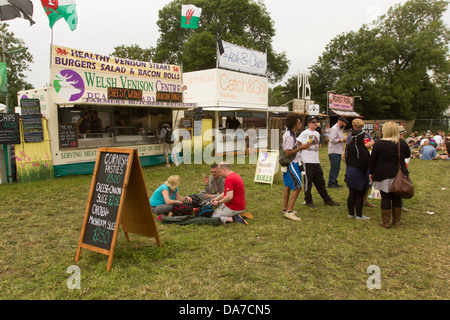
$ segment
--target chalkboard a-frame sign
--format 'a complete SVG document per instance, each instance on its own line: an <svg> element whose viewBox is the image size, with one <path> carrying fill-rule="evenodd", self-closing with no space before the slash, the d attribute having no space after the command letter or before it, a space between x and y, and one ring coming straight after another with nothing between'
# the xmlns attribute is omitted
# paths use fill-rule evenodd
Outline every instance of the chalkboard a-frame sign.
<svg viewBox="0 0 450 320"><path fill-rule="evenodd" d="M150 204L148 195L138 154L136 149L108 148L99 148L84 218L75 261L79 261L82 248L103 254L108 255L107 271L111 269L115 247L120 226L121 226L128 242L131 241L128 234L132 233L155 238L157 245L161 248L161 244Z"/></svg>

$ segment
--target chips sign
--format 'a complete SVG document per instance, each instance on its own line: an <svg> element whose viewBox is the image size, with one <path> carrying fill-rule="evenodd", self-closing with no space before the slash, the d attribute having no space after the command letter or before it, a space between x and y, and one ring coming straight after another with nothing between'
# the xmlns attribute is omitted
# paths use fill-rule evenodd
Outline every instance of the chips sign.
<svg viewBox="0 0 450 320"><path fill-rule="evenodd" d="M143 90L135 89L124 88L120 88L108 87L107 91L107 95L108 99L130 100L142 100L143 98Z"/></svg>
<svg viewBox="0 0 450 320"><path fill-rule="evenodd" d="M156 97L156 101L161 102L177 102L181 103L183 100L182 93L174 92L166 92L158 91Z"/></svg>
<svg viewBox="0 0 450 320"><path fill-rule="evenodd" d="M20 115L17 113L6 114L0 113L0 144L21 144L20 135L20 123L19 121Z"/></svg>
<svg viewBox="0 0 450 320"><path fill-rule="evenodd" d="M274 176L278 170L278 156L279 158L278 150L260 150L259 152L258 161L255 174L254 182L270 184L272 185L274 180Z"/></svg>

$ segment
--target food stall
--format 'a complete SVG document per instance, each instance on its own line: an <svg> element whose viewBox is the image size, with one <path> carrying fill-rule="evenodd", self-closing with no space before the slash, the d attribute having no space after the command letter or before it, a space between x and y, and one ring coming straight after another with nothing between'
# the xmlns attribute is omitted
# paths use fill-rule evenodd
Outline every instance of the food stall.
<svg viewBox="0 0 450 320"><path fill-rule="evenodd" d="M193 136L200 135L205 132L204 128L195 130L196 126L206 126L212 129L213 135L203 136L203 140L209 142L214 140L215 155L220 156L226 153L239 154L245 152L246 144L244 135L246 130L252 122L258 134L258 149L267 149L267 119L269 110L268 105L268 79L264 77L233 71L217 68L206 70L184 73L183 77L184 91L184 101L197 104L202 113L183 112L186 118L193 118L194 129Z"/></svg>
<svg viewBox="0 0 450 320"><path fill-rule="evenodd" d="M51 156L56 177L72 174L87 174L93 171L99 147L137 148L142 166L147 166L165 163L162 144L159 139L159 132L165 122L174 126L180 111L195 108L196 104L183 102L183 89L182 70L180 66L145 62L107 56L53 45L50 76L50 87L21 91L17 94L19 103L22 99L39 99L42 116L48 121L51 150Z"/></svg>

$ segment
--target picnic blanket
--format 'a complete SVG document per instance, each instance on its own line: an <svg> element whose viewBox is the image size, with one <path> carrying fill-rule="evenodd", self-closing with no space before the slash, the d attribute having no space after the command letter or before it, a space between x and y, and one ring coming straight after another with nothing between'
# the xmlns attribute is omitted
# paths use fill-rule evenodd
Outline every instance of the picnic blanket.
<svg viewBox="0 0 450 320"><path fill-rule="evenodd" d="M216 218L196 217L182 217L184 216L177 217L171 216L173 217L162 217L160 221L164 224L190 225L191 224L204 225L208 225L217 226L222 225L220 218Z"/></svg>

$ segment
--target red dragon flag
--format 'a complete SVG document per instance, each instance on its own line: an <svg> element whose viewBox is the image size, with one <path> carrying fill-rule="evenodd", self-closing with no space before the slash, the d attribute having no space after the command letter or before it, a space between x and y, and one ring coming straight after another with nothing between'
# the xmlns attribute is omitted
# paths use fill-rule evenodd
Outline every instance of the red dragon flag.
<svg viewBox="0 0 450 320"><path fill-rule="evenodd" d="M197 29L199 25L199 21L202 10L202 9L197 7L193 5L182 5L181 20L181 28L193 29Z"/></svg>
<svg viewBox="0 0 450 320"><path fill-rule="evenodd" d="M0 0L0 21L11 20L17 18L23 18L29 20L31 26L35 23L32 19L33 12L34 10L32 2L29 0Z"/></svg>
<svg viewBox="0 0 450 320"><path fill-rule="evenodd" d="M47 16L48 16L50 29L51 27L52 29L54 25L59 19L64 18L66 21L71 31L73 31L76 29L78 21L77 13L75 0L41 0L41 3Z"/></svg>

